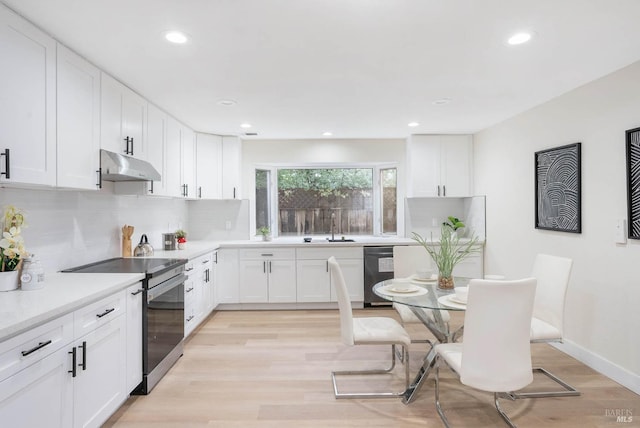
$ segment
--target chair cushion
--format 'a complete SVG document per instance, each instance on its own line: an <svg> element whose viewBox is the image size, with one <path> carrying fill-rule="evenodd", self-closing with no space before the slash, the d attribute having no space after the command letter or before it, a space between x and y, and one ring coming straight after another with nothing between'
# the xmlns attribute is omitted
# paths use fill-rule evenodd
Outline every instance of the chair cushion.
<svg viewBox="0 0 640 428"><path fill-rule="evenodd" d="M445 343L443 344L439 344L435 346L435 350L436 354L440 355L444 360L450 368L459 374L462 362L462 343Z"/></svg>
<svg viewBox="0 0 640 428"><path fill-rule="evenodd" d="M531 341L558 341L562 340L562 335L560 331L556 328L550 324L546 322L534 317L531 322L531 332L530 337Z"/></svg>
<svg viewBox="0 0 640 428"><path fill-rule="evenodd" d="M402 344L408 347L411 342L411 338L404 328L394 319L386 317L360 317L358 318L353 318L353 326L354 344Z"/></svg>
<svg viewBox="0 0 640 428"><path fill-rule="evenodd" d="M394 303L393 306L398 313L401 319L403 324L408 324L415 323L422 324L422 322L409 307L409 306L397 303ZM450 318L449 312L445 310L441 310L440 313L442 318L445 323L449 322ZM434 321L433 310L429 309L423 309L427 317L432 321Z"/></svg>

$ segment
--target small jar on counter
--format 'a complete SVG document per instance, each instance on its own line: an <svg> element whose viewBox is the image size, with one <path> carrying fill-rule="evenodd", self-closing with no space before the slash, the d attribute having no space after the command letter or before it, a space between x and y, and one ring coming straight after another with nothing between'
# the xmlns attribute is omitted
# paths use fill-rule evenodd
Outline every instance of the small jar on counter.
<svg viewBox="0 0 640 428"><path fill-rule="evenodd" d="M21 285L21 289L27 291L40 289L44 287L45 281L44 270L38 258L33 254L24 260L20 279Z"/></svg>

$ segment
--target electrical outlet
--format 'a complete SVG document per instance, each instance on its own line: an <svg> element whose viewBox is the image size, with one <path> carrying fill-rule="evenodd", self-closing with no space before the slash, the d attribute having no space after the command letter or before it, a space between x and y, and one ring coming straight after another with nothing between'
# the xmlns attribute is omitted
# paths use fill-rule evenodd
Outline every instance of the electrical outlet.
<svg viewBox="0 0 640 428"><path fill-rule="evenodd" d="M231 230L232 226L232 225L230 220L226 220L225 223L225 228L227 231Z"/></svg>
<svg viewBox="0 0 640 428"><path fill-rule="evenodd" d="M620 244L626 244L627 240L626 235L626 220L624 219L617 219L616 221L614 233L615 243Z"/></svg>

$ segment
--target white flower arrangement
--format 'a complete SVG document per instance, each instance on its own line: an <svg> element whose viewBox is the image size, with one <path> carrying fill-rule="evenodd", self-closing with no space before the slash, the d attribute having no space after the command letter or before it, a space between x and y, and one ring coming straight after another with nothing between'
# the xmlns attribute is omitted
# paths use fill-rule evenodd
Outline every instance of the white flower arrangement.
<svg viewBox="0 0 640 428"><path fill-rule="evenodd" d="M11 205L5 208L2 224L2 239L0 239L0 272L13 271L17 269L22 258L29 255L24 246L24 241L21 235L21 228L26 226L23 211Z"/></svg>

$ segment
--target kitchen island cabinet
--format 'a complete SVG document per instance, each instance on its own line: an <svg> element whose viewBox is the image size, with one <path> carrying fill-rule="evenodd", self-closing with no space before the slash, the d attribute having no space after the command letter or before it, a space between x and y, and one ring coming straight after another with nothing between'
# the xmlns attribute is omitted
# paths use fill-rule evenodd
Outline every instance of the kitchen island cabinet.
<svg viewBox="0 0 640 428"><path fill-rule="evenodd" d="M0 145L0 183L19 183L52 186L56 185L56 44L53 39L0 4L0 57L3 61L3 65L0 69Z"/></svg>
<svg viewBox="0 0 640 428"><path fill-rule="evenodd" d="M295 250L283 248L266 248L257 249L240 249L239 278L239 297L241 303L279 303L296 302L296 279Z"/></svg>
<svg viewBox="0 0 640 428"><path fill-rule="evenodd" d="M348 247L346 248L300 248L296 249L297 271L297 302L337 302L337 296L329 270L327 261L329 257L334 256L340 265L343 273L351 301L356 302L364 302L364 277L363 252L361 247Z"/></svg>

